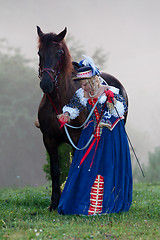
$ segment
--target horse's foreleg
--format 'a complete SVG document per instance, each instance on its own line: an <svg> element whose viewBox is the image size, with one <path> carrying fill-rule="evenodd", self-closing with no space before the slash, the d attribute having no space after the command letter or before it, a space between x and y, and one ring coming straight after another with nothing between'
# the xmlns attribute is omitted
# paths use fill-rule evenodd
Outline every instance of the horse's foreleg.
<svg viewBox="0 0 160 240"><path fill-rule="evenodd" d="M60 172L59 167L58 150L58 146L54 140L50 141L49 139L44 137L44 143L48 152L50 159L50 171L52 182L52 189L51 204L49 208L49 209L51 212L53 208L54 210L58 207L59 201L61 195L60 186Z"/></svg>
<svg viewBox="0 0 160 240"><path fill-rule="evenodd" d="M59 167L58 152L58 148L56 148L55 150L54 148L54 152L50 155L50 170L52 182L52 191L51 204L49 208L51 212L53 208L54 210L58 207L59 201L61 195L60 186L60 172Z"/></svg>

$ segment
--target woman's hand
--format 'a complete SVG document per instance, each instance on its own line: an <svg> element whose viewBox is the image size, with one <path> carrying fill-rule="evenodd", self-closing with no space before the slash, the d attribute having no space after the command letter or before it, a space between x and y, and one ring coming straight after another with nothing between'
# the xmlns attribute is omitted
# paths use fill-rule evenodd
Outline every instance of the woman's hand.
<svg viewBox="0 0 160 240"><path fill-rule="evenodd" d="M104 91L108 99L108 102L111 103L112 103L112 100L114 100L114 93L110 90L105 91L107 90Z"/></svg>
<svg viewBox="0 0 160 240"><path fill-rule="evenodd" d="M69 113L67 112L63 113L65 114L61 114L57 116L58 120L59 121L61 125L60 124L60 129L67 123L69 122Z"/></svg>

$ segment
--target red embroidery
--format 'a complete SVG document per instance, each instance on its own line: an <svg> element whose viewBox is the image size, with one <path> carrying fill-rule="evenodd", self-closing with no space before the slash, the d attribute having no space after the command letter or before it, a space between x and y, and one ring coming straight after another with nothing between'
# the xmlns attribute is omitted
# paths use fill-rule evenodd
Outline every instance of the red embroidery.
<svg viewBox="0 0 160 240"><path fill-rule="evenodd" d="M104 177L100 176L102 175L97 175L96 179L95 180L91 189L90 198L90 206L88 211L88 215L99 214L102 212L103 195L104 189Z"/></svg>
<svg viewBox="0 0 160 240"><path fill-rule="evenodd" d="M93 108L98 99L96 98L92 98L94 99L88 99L88 103L91 105L92 105ZM96 119L97 123L98 122L100 117L97 107L95 107L94 111ZM100 137L100 128L101 127L97 126L96 131L94 136L96 137L94 138Z"/></svg>

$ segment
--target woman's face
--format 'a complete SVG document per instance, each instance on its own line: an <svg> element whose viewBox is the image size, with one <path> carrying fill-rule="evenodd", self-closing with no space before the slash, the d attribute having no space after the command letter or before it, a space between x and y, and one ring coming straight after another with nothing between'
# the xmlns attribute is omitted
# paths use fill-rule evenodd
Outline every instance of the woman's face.
<svg viewBox="0 0 160 240"><path fill-rule="evenodd" d="M81 80L81 85L82 89L88 93L91 91L91 88L87 81L88 80L83 79L85 80Z"/></svg>

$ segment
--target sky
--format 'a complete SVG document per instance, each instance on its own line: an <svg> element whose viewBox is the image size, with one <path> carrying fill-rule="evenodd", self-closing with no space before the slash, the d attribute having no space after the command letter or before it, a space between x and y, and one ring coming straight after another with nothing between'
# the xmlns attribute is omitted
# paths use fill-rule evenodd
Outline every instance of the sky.
<svg viewBox="0 0 160 240"><path fill-rule="evenodd" d="M144 162L148 151L153 151L154 147L159 146L160 130L160 99L159 95L160 85L160 26L160 0L154 0L83 0L79 1L75 0L16 0L0 0L1 11L0 18L0 38L6 38L11 46L19 47L23 54L29 58L36 59L38 67L37 44L37 37L36 26L39 25L44 33L51 32L59 33L67 26L67 33L71 35L84 46L87 55L91 55L97 47L102 47L108 56L108 59L105 71L119 79L126 88L129 98L129 111L127 127L128 133L135 148L140 156L142 162Z"/></svg>

